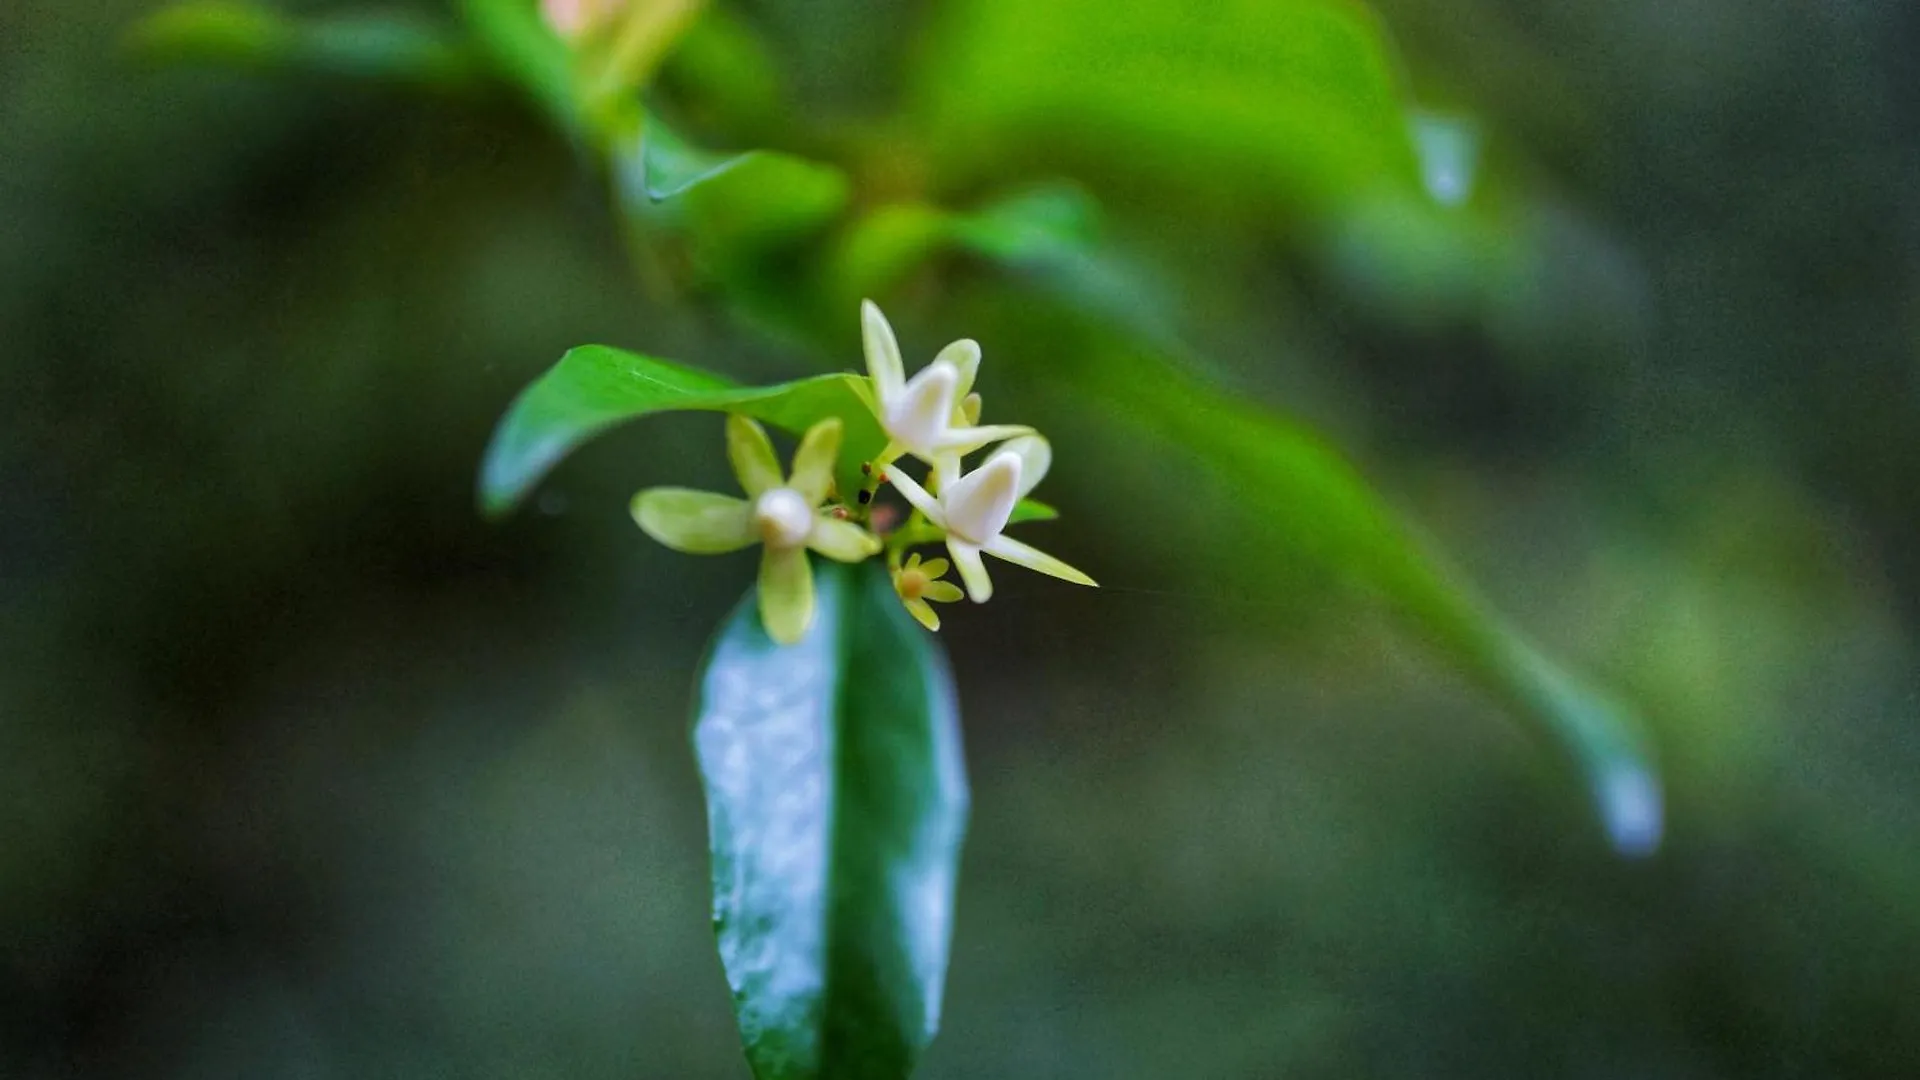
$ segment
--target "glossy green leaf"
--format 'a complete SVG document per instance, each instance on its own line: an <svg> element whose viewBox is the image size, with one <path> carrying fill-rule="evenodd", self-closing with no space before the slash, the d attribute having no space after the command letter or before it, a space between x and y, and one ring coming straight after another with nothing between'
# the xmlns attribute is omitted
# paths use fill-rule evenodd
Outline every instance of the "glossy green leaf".
<svg viewBox="0 0 1920 1080"><path fill-rule="evenodd" d="M794 645L778 646L766 635L751 595L730 617L712 645L701 676L692 738L708 801L716 934L747 1056L757 1080L905 1080L937 1029L952 924L955 884L968 800L953 687L937 641L910 621L878 560L846 567L815 559L816 611L810 631Z"/></svg>
<svg viewBox="0 0 1920 1080"><path fill-rule="evenodd" d="M439 28L403 13L338 13L300 21L254 4L237 2L197 2L166 8L136 25L129 42L143 56L159 61L204 63L276 71L304 71L386 80L441 89L461 88L478 84L482 69L475 55Z"/></svg>
<svg viewBox="0 0 1920 1080"><path fill-rule="evenodd" d="M1306 566L1327 582L1375 594L1464 672L1540 731L1580 777L1611 844L1624 855L1644 855L1658 848L1663 828L1662 792L1652 746L1636 717L1554 664L1443 572L1354 468L1320 438L1287 420L1220 391L1162 356L1117 350L1102 357L1098 392L1116 412L1145 423L1230 481L1247 519L1243 529L1233 532L1235 549ZM1089 394L1087 382L1075 382L1073 393Z"/></svg>
<svg viewBox="0 0 1920 1080"><path fill-rule="evenodd" d="M886 443L864 400L864 377L832 373L768 387L743 387L713 373L605 346L584 346L569 351L560 362L523 391L497 427L483 459L479 488L480 507L491 516L504 515L521 502L541 477L574 448L614 424L653 413L676 410L724 411L741 413L798 434L826 416L840 416L846 427L836 478L842 491L855 491L860 484L859 464L877 454ZM719 454L723 442L716 429L714 447Z"/></svg>

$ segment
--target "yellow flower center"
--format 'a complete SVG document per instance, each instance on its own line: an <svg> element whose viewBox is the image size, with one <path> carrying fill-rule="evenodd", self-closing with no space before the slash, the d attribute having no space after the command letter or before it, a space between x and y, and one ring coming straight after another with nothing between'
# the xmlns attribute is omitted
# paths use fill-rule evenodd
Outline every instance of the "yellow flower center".
<svg viewBox="0 0 1920 1080"><path fill-rule="evenodd" d="M897 583L897 592L905 599L920 599L930 579L918 569L906 569L900 573Z"/></svg>

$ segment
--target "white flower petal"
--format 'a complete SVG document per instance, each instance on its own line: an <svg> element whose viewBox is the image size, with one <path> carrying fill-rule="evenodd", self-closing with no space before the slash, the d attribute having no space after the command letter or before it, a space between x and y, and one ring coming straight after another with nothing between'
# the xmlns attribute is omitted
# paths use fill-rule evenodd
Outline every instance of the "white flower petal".
<svg viewBox="0 0 1920 1080"><path fill-rule="evenodd" d="M1042 573L1077 584L1097 587L1097 583L1089 576L1068 564L1039 550L1004 535L998 535L983 547L985 551L1003 559Z"/></svg>
<svg viewBox="0 0 1920 1080"><path fill-rule="evenodd" d="M771 443L764 428L752 419L731 413L726 420L725 433L728 456L738 482L749 497L756 497L768 490L782 485L783 477Z"/></svg>
<svg viewBox="0 0 1920 1080"><path fill-rule="evenodd" d="M1006 442L996 452L1013 453L1021 459L1021 471L1017 497L1024 498L1044 479L1050 469L1052 455L1049 441L1042 436L1033 434L1014 438Z"/></svg>
<svg viewBox="0 0 1920 1080"><path fill-rule="evenodd" d="M983 465L942 489L940 500L949 533L975 544L984 544L998 535L1005 525L1019 496L1022 462L1018 454L1002 451L996 453Z"/></svg>
<svg viewBox="0 0 1920 1080"><path fill-rule="evenodd" d="M750 546L756 539L750 503L742 499L711 493L679 488L654 488L641 491L631 500L631 514L640 528L657 541L675 550L693 554L722 554Z"/></svg>
<svg viewBox="0 0 1920 1080"><path fill-rule="evenodd" d="M956 400L964 399L970 392L976 377L982 354L978 343L970 339L960 339L946 346L935 358L936 363L946 361L954 366L959 376L956 388Z"/></svg>
<svg viewBox="0 0 1920 1080"><path fill-rule="evenodd" d="M898 396L905 381L904 367L899 346L890 325L878 307L871 300L863 300L861 309L864 346L868 371L883 404Z"/></svg>
<svg viewBox="0 0 1920 1080"><path fill-rule="evenodd" d="M947 427L936 448L939 452L955 452L963 455L988 444L1034 433L1034 428L1024 425L988 425L976 427Z"/></svg>
<svg viewBox="0 0 1920 1080"><path fill-rule="evenodd" d="M792 475L788 485L808 501L809 507L816 507L825 501L833 481L833 471L842 442L843 422L837 417L829 417L814 424L805 434L794 456Z"/></svg>
<svg viewBox="0 0 1920 1080"><path fill-rule="evenodd" d="M763 552L758 581L758 605L763 625L772 639L782 644L791 644L800 640L812 622L814 613L814 594L812 574L806 551L802 548L782 549L766 548Z"/></svg>
<svg viewBox="0 0 1920 1080"><path fill-rule="evenodd" d="M985 603L992 596L992 583L984 564L980 547L949 535L947 545L950 554L971 599L977 603Z"/></svg>
<svg viewBox="0 0 1920 1080"><path fill-rule="evenodd" d="M888 466L883 469L884 475L899 489L901 493L912 505L923 513L937 526L945 529L945 515L938 500L897 466Z"/></svg>
<svg viewBox="0 0 1920 1080"><path fill-rule="evenodd" d="M915 375L895 398L886 402L885 428L892 438L917 456L930 455L948 436L959 374L951 362L937 361Z"/></svg>
<svg viewBox="0 0 1920 1080"><path fill-rule="evenodd" d="M839 562L856 563L880 551L883 545L878 539L861 527L851 522L823 516L814 521L812 531L806 542L811 549Z"/></svg>

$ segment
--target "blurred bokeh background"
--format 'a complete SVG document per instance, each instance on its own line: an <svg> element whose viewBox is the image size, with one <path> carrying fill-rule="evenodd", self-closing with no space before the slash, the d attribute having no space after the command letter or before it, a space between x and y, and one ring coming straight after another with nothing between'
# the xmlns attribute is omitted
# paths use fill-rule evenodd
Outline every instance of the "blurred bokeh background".
<svg viewBox="0 0 1920 1080"><path fill-rule="evenodd" d="M882 296L912 357L965 333L983 342L989 413L1048 429L1060 460L1044 494L1066 517L1027 534L1111 586L1094 593L1007 571L993 605L947 612L976 797L945 1021L924 1078L1920 1076L1920 450L1920 67L1920 9L1894 0L1380 0L1368 11L1329 3L745 2L722 5L724 45L670 62L660 91L704 137L854 160L861 191L965 201L1065 177L1091 195L1150 312L1212 381L1324 432L1494 608L1647 717L1671 786L1669 842L1653 859L1614 858L1574 788L1502 710L1371 605L1315 584L1234 522L1239 493L1047 370L1090 378L1083 331L1029 313L1021 279L961 257L906 277ZM695 276L633 265L597 167L508 94L444 100L349 79L154 68L121 47L140 0L6 0L0 18L0 1065L5 1077L746 1077L709 928L703 814L685 731L692 669L708 633L748 580L751 557L689 560L648 543L625 516L627 495L648 483L726 484L715 417L663 417L607 436L561 468L520 516L493 526L474 512L475 463L512 395L573 344L615 343L757 379L860 365L851 306L834 356L763 330ZM1428 159L1428 207L1356 187L1377 146L1334 125L1352 88L1320 77L1309 10L1379 22L1387 79L1458 158Z"/></svg>

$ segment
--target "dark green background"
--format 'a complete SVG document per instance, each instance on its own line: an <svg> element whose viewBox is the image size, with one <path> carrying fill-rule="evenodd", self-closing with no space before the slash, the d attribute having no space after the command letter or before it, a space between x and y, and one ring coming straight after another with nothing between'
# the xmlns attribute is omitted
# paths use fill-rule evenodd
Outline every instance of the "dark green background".
<svg viewBox="0 0 1920 1080"><path fill-rule="evenodd" d="M945 1022L922 1077L1906 1077L1920 1071L1920 626L1920 349L1915 262L1920 246L1920 17L1898 1L1383 2L1412 96L1474 117L1485 140L1487 229L1528 255L1502 262L1320 188L1187 114L1108 115L1054 157L982 141L935 155L955 195L1071 172L1091 189L1224 384L1324 428L1475 585L1542 642L1634 701L1651 721L1671 779L1671 843L1650 862L1610 859L1575 792L1500 712L1372 610L1298 582L1300 603L1248 602L1298 571L1226 532L1234 499L1128 425L1020 374L1065 359L1003 317L1018 291L976 267L883 296L912 358L964 332L983 342L989 419L1030 421L1055 436L1057 473L1039 493L1066 516L1021 534L1103 580L1095 593L1003 568L991 606L946 610L976 793ZM698 289L666 305L643 300L592 170L511 102L434 103L345 81L148 70L118 48L144 3L8 0L0 9L0 1074L23 1077L745 1077L709 929L702 811L685 729L693 663L751 573L751 556L690 560L648 543L624 514L637 486L727 484L714 416L653 419L584 451L544 488L533 511L496 528L473 512L473 473L493 422L515 392L571 345L604 340L757 380L822 370L821 358L742 328ZM734 8L766 37L801 111L900 138L903 186L939 64L1020 54L981 31L1009 1L885 5L838 1ZM1175 4L1119 4L1084 60L1131 39L1204 72L1262 63L1260 51ZM1227 92L1223 109L1258 118L1286 97Z"/></svg>

